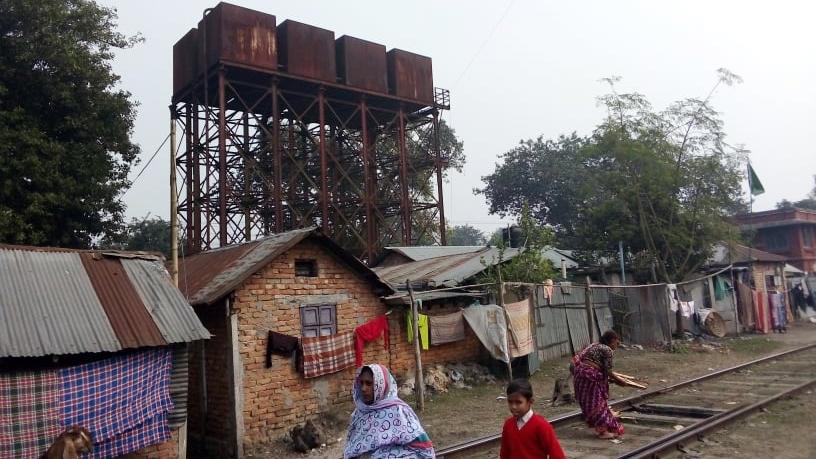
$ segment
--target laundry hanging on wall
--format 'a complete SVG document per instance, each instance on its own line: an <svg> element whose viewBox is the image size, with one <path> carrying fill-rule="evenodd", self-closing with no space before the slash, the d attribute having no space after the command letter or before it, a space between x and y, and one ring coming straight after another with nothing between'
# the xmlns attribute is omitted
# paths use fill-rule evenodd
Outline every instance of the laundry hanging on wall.
<svg viewBox="0 0 816 459"><path fill-rule="evenodd" d="M529 300L524 300L519 302L505 304L505 308L510 322L510 327L512 338L510 345L510 356L514 358L530 354L533 350L533 342L530 321L530 305Z"/></svg>
<svg viewBox="0 0 816 459"><path fill-rule="evenodd" d="M160 348L120 355L90 363L49 370L0 373L0 418L0 458L40 458L58 435L70 426L81 426L89 430L93 438L93 451L82 458L103 458L116 457L169 440L168 413L174 408L169 391L172 354L169 348ZM9 417L4 413L15 413Z"/></svg>
<svg viewBox="0 0 816 459"><path fill-rule="evenodd" d="M429 350L429 324L428 315L418 314L418 331L422 350ZM409 343L413 343L413 325L412 314L410 311L407 315L407 339Z"/></svg>
<svg viewBox="0 0 816 459"><path fill-rule="evenodd" d="M328 336L308 337L301 338L302 366L302 371L304 378L312 378L341 371L355 365L355 354L354 335L353 330Z"/></svg>
<svg viewBox="0 0 816 459"><path fill-rule="evenodd" d="M437 345L459 341L465 339L465 324L462 310L450 314L433 316L429 316L430 330L430 345Z"/></svg>
<svg viewBox="0 0 816 459"><path fill-rule="evenodd" d="M291 357L297 350L299 346L299 338L297 337L275 332L270 330L268 333L266 356L266 368L271 368L272 364L272 354L279 355L286 357Z"/></svg>
<svg viewBox="0 0 816 459"><path fill-rule="evenodd" d="M360 367L363 363L363 352L365 343L376 340L383 335L384 347L387 352L389 345L389 325L386 315L381 315L355 328L354 332L355 336L355 366Z"/></svg>
<svg viewBox="0 0 816 459"><path fill-rule="evenodd" d="M496 305L474 305L465 309L463 313L465 320L488 351L493 357L501 361L506 362L510 361L507 339L507 325L503 309Z"/></svg>

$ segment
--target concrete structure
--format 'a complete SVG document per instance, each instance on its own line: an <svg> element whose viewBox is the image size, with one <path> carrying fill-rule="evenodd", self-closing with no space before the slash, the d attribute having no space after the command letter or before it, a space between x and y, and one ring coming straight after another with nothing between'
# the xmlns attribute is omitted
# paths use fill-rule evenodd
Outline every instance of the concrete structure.
<svg viewBox="0 0 816 459"><path fill-rule="evenodd" d="M789 263L806 272L816 272L816 211L805 209L791 208L751 213L735 217L735 221L743 232L753 239L753 246L761 250L782 256Z"/></svg>

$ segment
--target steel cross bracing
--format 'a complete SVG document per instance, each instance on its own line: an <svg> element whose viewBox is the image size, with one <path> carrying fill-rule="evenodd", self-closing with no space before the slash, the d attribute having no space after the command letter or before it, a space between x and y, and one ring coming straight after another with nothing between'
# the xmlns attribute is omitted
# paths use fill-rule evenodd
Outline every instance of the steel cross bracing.
<svg viewBox="0 0 816 459"><path fill-rule="evenodd" d="M371 261L385 245L445 244L442 180L445 164L439 153L438 107L423 107L325 87L271 75L263 81L223 66L212 71L206 86L202 82L174 100L174 114L185 133L185 146L177 155L180 195L178 210L190 252L248 241L272 233L315 225L362 259Z"/></svg>

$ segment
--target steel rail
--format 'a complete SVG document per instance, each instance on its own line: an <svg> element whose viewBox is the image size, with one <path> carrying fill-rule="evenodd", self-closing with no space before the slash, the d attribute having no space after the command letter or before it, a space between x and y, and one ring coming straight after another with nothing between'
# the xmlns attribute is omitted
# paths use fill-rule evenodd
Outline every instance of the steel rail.
<svg viewBox="0 0 816 459"><path fill-rule="evenodd" d="M816 348L816 343L813 343L761 357L730 367L709 373L687 380L666 386L638 393L622 398L614 400L609 403L609 407L617 407L623 405L636 403L648 398L667 393L679 388L729 373L754 365L787 356L814 348ZM474 449L488 448L494 443L500 441L501 433L476 438L441 449L436 452L438 458L452 457ZM581 410L576 410L547 419L554 426L579 419L581 415Z"/></svg>
<svg viewBox="0 0 816 459"><path fill-rule="evenodd" d="M749 414L781 398L792 395L816 384L816 379L812 379L804 383L754 403L723 412L695 423L681 431L673 432L650 443L616 457L616 459L633 459L658 458L659 454L679 446L684 442L691 439L697 439L704 433Z"/></svg>

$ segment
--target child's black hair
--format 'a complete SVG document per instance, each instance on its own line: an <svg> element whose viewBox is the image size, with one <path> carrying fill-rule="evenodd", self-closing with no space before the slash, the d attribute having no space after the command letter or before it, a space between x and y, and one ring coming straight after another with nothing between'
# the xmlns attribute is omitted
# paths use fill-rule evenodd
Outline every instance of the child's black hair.
<svg viewBox="0 0 816 459"><path fill-rule="evenodd" d="M506 393L508 397L509 396L517 393L529 400L533 398L533 390L531 385L528 380L522 378L518 378L511 381L507 387Z"/></svg>
<svg viewBox="0 0 816 459"><path fill-rule="evenodd" d="M361 375L365 373L367 373L373 377L373 371L370 367L366 366L361 369L360 374Z"/></svg>

